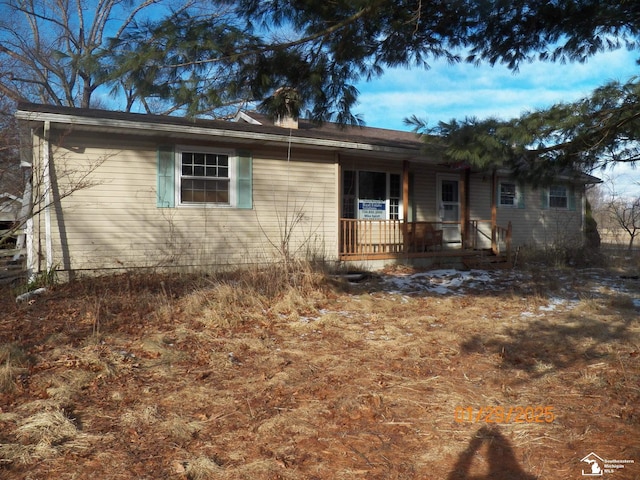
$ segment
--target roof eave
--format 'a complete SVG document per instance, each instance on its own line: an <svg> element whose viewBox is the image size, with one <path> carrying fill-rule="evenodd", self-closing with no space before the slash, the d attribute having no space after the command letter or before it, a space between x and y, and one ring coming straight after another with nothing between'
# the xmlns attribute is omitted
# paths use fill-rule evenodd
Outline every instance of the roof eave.
<svg viewBox="0 0 640 480"><path fill-rule="evenodd" d="M317 138L297 135L292 137L286 129L282 134L251 132L208 127L178 125L159 122L141 122L129 120L113 119L58 113L18 110L15 115L18 120L37 123L48 122L60 125L78 127L87 130L115 129L129 132L133 131L150 135L156 135L160 133L206 137L213 137L229 141L237 141L243 143L259 143L294 144L310 148L344 150L351 150L390 154L395 156L412 157L421 156L419 149L409 149L366 143Z"/></svg>

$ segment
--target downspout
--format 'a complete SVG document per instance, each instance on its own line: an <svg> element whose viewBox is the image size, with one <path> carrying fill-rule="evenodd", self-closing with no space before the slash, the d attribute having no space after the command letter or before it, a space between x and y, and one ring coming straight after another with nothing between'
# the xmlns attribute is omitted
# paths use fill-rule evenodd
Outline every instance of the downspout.
<svg viewBox="0 0 640 480"><path fill-rule="evenodd" d="M53 267L52 234L51 233L51 189L50 166L50 121L44 121L43 144L43 151L42 153L44 162L43 171L43 184L45 191L44 217L45 219L45 238L46 260L46 271L50 272Z"/></svg>

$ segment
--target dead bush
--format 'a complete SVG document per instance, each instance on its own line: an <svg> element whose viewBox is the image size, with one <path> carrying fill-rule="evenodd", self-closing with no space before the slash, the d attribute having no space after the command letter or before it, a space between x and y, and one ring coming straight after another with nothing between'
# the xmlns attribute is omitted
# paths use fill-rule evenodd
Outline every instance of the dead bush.
<svg viewBox="0 0 640 480"><path fill-rule="evenodd" d="M517 265L523 268L549 267L556 268L581 268L604 267L608 265L607 257L598 249L583 245L560 243L544 247L526 246L522 247L518 250Z"/></svg>

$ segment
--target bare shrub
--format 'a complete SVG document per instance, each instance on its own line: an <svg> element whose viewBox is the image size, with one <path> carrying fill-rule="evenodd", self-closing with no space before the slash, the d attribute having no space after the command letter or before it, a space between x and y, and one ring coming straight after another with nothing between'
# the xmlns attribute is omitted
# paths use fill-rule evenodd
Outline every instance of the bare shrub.
<svg viewBox="0 0 640 480"><path fill-rule="evenodd" d="M527 268L544 266L547 267L559 268L570 267L575 268L598 267L605 267L607 264L607 257L599 250L586 245L566 243L557 243L544 247L539 247L529 246L521 247L518 252L518 265Z"/></svg>

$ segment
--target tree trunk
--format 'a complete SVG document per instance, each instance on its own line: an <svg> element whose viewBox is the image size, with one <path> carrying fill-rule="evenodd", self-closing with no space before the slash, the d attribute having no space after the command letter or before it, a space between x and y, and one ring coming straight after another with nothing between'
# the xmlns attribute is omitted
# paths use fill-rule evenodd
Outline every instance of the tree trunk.
<svg viewBox="0 0 640 480"><path fill-rule="evenodd" d="M633 249L633 245L635 237L638 234L635 232L632 234L630 234L630 240L628 246L628 252L631 253L632 253Z"/></svg>

